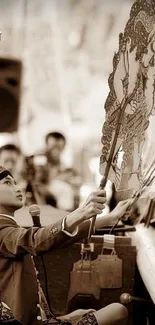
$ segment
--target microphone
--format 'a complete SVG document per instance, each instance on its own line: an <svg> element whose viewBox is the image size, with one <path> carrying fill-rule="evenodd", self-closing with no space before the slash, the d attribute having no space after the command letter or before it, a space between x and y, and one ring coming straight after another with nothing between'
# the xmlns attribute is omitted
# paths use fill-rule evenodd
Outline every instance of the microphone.
<svg viewBox="0 0 155 325"><path fill-rule="evenodd" d="M132 296L128 293L123 293L120 297L120 301L123 305L127 305L133 301L136 301L142 303L151 303L151 301L137 297Z"/></svg>
<svg viewBox="0 0 155 325"><path fill-rule="evenodd" d="M32 218L33 222L33 226L36 227L41 227L40 218L40 207L38 205L34 204L29 207L29 212Z"/></svg>

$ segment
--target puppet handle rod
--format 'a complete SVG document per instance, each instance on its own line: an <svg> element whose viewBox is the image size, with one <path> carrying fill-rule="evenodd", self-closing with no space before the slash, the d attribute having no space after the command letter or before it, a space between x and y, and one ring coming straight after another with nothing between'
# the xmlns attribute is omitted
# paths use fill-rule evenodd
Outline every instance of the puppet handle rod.
<svg viewBox="0 0 155 325"><path fill-rule="evenodd" d="M119 113L117 117L116 125L116 129L112 144L111 146L109 155L105 170L104 176L102 177L99 188L103 190L105 186L107 181L110 169L115 151L116 146L119 133L124 115L125 110L127 106L131 101L135 93L137 88L137 84L138 84L140 79L140 75L138 74L137 79L138 79L135 87L132 93L124 100L123 100L121 104L120 103ZM91 220L91 221L88 234L88 239L87 237L88 243L90 243L91 237L91 235L95 232L95 228L96 216L93 216Z"/></svg>

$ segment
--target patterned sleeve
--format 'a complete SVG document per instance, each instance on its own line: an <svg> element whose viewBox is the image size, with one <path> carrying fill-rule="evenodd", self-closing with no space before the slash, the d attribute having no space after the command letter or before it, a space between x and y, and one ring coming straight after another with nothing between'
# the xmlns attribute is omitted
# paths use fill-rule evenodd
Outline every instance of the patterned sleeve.
<svg viewBox="0 0 155 325"><path fill-rule="evenodd" d="M10 309L5 303L1 302L0 303L0 321L9 320L14 319L14 317Z"/></svg>

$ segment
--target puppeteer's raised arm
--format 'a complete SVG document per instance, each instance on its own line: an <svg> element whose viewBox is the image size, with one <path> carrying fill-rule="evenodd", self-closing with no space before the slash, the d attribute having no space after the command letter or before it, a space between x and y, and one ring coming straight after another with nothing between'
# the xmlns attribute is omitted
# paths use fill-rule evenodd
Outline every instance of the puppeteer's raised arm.
<svg viewBox="0 0 155 325"><path fill-rule="evenodd" d="M42 228L34 227L27 229L21 227L16 224L15 220L1 216L0 221L0 251L2 255L8 257L13 258L13 257L27 254L38 255L44 252L50 251L50 250L61 247L63 244L69 242L71 237L76 239L76 234L78 233L78 229L79 225L93 216L93 215L101 213L103 209L106 200L105 195L105 191L99 190L90 195L84 204L66 217L52 225L47 226Z"/></svg>
<svg viewBox="0 0 155 325"><path fill-rule="evenodd" d="M126 200L118 203L116 207L107 215L101 216L96 218L96 222L95 225L96 229L100 229L107 226L113 226L117 221L117 220L123 216L130 205L131 204L131 200ZM75 242L79 241L87 237L88 235L89 228L91 219L87 220L86 220L79 225L78 232L74 237L70 238L68 242L64 244L64 246L69 245L70 245Z"/></svg>

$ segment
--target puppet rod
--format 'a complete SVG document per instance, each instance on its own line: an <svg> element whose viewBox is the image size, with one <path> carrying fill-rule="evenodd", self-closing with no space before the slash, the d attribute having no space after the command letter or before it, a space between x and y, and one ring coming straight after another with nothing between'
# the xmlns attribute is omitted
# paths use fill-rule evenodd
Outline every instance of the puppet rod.
<svg viewBox="0 0 155 325"><path fill-rule="evenodd" d="M120 105L119 112L117 117L115 134L113 140L110 150L110 151L107 163L106 161L106 166L104 174L101 180L99 188L103 190L105 186L108 178L109 173L113 159L117 142L118 137L122 123L125 111L127 106L131 101L137 89L137 87L139 83L140 78L140 74L138 72L137 77L137 79L135 87L132 93L125 99L123 99L121 104ZM90 243L91 235L95 232L95 228L96 216L93 216L91 220L90 227L89 226L88 238L87 236L88 243Z"/></svg>

